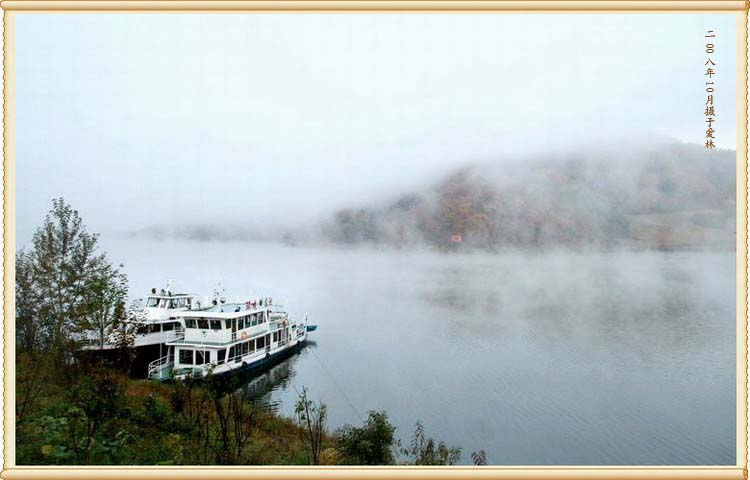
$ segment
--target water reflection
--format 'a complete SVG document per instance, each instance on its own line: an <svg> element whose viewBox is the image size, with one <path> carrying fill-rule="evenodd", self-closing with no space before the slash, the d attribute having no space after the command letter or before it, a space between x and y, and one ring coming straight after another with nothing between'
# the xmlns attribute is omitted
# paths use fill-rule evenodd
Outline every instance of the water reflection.
<svg viewBox="0 0 750 480"><path fill-rule="evenodd" d="M260 373L246 374L239 376L238 381L243 386L236 391L244 393L246 398L255 405L267 409L272 412L277 413L279 412L281 401L273 398L273 393L278 390L285 390L290 388L291 382L296 373L296 365L302 352L307 349L311 349L316 347L315 342L308 340L300 349L270 368Z"/></svg>

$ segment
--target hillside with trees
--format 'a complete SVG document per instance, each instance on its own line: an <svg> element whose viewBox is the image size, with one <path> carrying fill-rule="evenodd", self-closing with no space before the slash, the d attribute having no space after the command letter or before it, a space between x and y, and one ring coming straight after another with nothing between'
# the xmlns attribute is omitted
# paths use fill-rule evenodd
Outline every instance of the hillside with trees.
<svg viewBox="0 0 750 480"><path fill-rule="evenodd" d="M160 240L282 242L291 245L333 244L339 246L365 245L392 248L434 248L441 251L523 249L536 250L554 248L608 250L616 248L636 250L654 249L667 250L702 249L733 250L735 243L736 171L736 152L732 150L706 150L701 145L663 141L648 147L622 146L519 158L499 158L470 162L445 174L433 184L375 202L341 207L322 220L303 218L281 218L271 226L261 227L252 222L219 222L147 226L130 234Z"/></svg>
<svg viewBox="0 0 750 480"><path fill-rule="evenodd" d="M338 210L321 228L323 239L336 244L349 245L365 243L398 247L426 244L442 250L469 249L496 250L509 247L538 249L553 247L610 249L615 248L649 249L734 248L735 222L735 151L707 151L697 145L671 143L651 149L580 153L518 161L509 160L479 163L456 170L427 190L411 192L385 204Z"/></svg>

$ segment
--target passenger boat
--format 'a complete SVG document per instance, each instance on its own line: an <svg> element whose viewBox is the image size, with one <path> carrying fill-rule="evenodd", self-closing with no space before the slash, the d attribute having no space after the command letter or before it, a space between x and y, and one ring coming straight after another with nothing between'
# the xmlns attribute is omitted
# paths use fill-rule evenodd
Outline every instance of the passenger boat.
<svg viewBox="0 0 750 480"><path fill-rule="evenodd" d="M146 298L138 299L130 310L125 323L132 327L132 346L136 350L130 369L130 375L143 378L147 376L149 363L163 356L167 352L166 343L183 338L184 328L178 317L184 312L194 312L217 307L225 302L224 292L220 285L214 291L212 297L204 297L189 293L172 293L173 284L170 280L163 289L152 288ZM118 333L113 330L108 335L103 344L95 332L87 332L81 337L82 350L91 354L112 356L118 346Z"/></svg>
<svg viewBox="0 0 750 480"><path fill-rule="evenodd" d="M201 299L198 295L186 293L174 293L170 291L171 283L168 283L166 288L159 291L155 288L151 288L151 294L144 299L139 299L129 313L126 322L132 325L134 329L133 347L139 348L162 344L183 337L182 326L175 318L183 311L201 310L204 303L209 303L209 307L216 305L221 299L215 298L210 302ZM95 336L95 331L90 333L81 339L84 350L110 350L117 347L115 333L111 331L103 345Z"/></svg>
<svg viewBox="0 0 750 480"><path fill-rule="evenodd" d="M148 378L164 380L170 379L201 378L209 374L221 375L240 370L251 370L268 365L300 348L307 340L307 315L302 322L296 322L281 305L274 305L270 298L240 303L226 303L201 311L180 312L177 318L184 333L183 337L169 342L165 345L168 351L166 355L150 363L148 367Z"/></svg>
<svg viewBox="0 0 750 480"><path fill-rule="evenodd" d="M152 288L152 294L146 298L145 304L140 311L135 311L132 320L136 325L136 332L134 342L135 348L164 343L183 337L182 326L177 320L177 316L185 311L200 310L202 306L200 298L196 295L192 294L173 293L163 289L158 293Z"/></svg>

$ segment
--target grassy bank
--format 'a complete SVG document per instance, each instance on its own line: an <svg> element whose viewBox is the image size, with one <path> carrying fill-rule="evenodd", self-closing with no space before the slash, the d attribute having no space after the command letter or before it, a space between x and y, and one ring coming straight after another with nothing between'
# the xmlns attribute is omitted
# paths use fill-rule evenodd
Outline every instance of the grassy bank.
<svg viewBox="0 0 750 480"><path fill-rule="evenodd" d="M66 365L55 364L40 357L22 354L17 359L17 464L22 465L217 465L253 464L258 465L357 464L361 465L406 464L437 465L458 463L461 449L449 447L426 436L419 421L409 447L402 447L385 412L371 411L361 427L348 425L332 432L326 428L327 406L309 399L304 389L300 394L294 419L280 416L255 403L236 378L166 383L129 378L114 365L105 361L78 360ZM472 454L473 461L480 464L486 460L481 452Z"/></svg>
<svg viewBox="0 0 750 480"><path fill-rule="evenodd" d="M211 382L163 384L152 381L131 379L106 365L71 365L68 373L25 356L18 361L17 434L17 462L24 465L97 464L198 465L205 464L309 464L310 460L305 443L304 431L296 420L278 416L256 405L242 393L227 394L214 388ZM330 433L322 432L322 450L335 447L335 439Z"/></svg>

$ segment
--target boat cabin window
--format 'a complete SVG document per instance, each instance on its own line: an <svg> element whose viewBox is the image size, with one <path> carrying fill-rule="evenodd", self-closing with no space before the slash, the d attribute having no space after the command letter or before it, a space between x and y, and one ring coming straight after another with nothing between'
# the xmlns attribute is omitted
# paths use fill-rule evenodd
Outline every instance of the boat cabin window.
<svg viewBox="0 0 750 480"><path fill-rule="evenodd" d="M206 363L210 363L211 352L209 351L195 351L195 364L198 365L202 365Z"/></svg>
<svg viewBox="0 0 750 480"><path fill-rule="evenodd" d="M239 329L244 329L245 327L245 317L240 317L238 320L239 323L238 326Z"/></svg>
<svg viewBox="0 0 750 480"><path fill-rule="evenodd" d="M279 332L274 332L273 334L273 338L272 340L273 342L277 342L278 340Z"/></svg>
<svg viewBox="0 0 750 480"><path fill-rule="evenodd" d="M219 320L212 320L210 321L211 329L214 330L219 330L222 328L221 325L221 321Z"/></svg>
<svg viewBox="0 0 750 480"><path fill-rule="evenodd" d="M265 337L261 337L257 339L256 344L256 348L259 349L264 348L265 344Z"/></svg>
<svg viewBox="0 0 750 480"><path fill-rule="evenodd" d="M179 363L182 364L188 364L192 365L193 363L193 351L191 350L187 350L181 349L179 352Z"/></svg>
<svg viewBox="0 0 750 480"><path fill-rule="evenodd" d="M198 328L201 329L208 329L208 320L206 319L198 319Z"/></svg>
<svg viewBox="0 0 750 480"><path fill-rule="evenodd" d="M170 331L174 330L175 326L175 323L169 322L171 323L166 323L162 325L162 330L165 331Z"/></svg>
<svg viewBox="0 0 750 480"><path fill-rule="evenodd" d="M186 328L196 328L196 320L194 319L185 319L185 322Z"/></svg>
<svg viewBox="0 0 750 480"><path fill-rule="evenodd" d="M137 334L146 334L148 331L148 326L142 325L144 326L141 326L137 327Z"/></svg>
<svg viewBox="0 0 750 480"><path fill-rule="evenodd" d="M156 333L160 332L161 329L159 324L152 324L150 325L149 326L149 333Z"/></svg>
<svg viewBox="0 0 750 480"><path fill-rule="evenodd" d="M222 349L217 352L218 356L218 363L220 364L224 363L225 360L226 350Z"/></svg>
<svg viewBox="0 0 750 480"><path fill-rule="evenodd" d="M230 319L226 319L225 322L225 327L226 329L230 329L232 324L232 320Z"/></svg>
<svg viewBox="0 0 750 480"><path fill-rule="evenodd" d="M157 307L158 305L159 299L155 297L149 297L147 300L146 306L149 307Z"/></svg>

